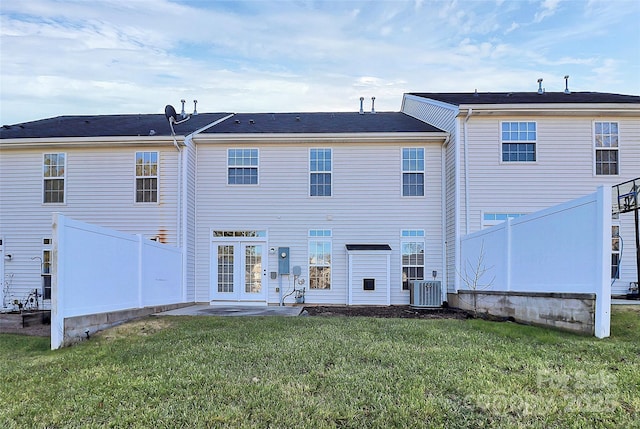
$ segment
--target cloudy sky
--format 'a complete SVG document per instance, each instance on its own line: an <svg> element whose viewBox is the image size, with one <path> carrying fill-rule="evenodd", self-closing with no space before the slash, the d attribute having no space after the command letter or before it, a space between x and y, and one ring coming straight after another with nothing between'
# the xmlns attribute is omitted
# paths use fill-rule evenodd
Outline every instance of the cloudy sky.
<svg viewBox="0 0 640 429"><path fill-rule="evenodd" d="M198 99L198 112L357 111L360 97L376 96L376 110L399 110L403 92L537 91L537 78L543 78L546 91L563 91L565 74L570 75L570 90L640 94L640 1L611 0L415 1L335 1L77 0L25 0L0 2L0 124L11 124L64 114L161 113L167 103L179 107L181 97L188 101L187 110L193 110L193 99Z"/></svg>

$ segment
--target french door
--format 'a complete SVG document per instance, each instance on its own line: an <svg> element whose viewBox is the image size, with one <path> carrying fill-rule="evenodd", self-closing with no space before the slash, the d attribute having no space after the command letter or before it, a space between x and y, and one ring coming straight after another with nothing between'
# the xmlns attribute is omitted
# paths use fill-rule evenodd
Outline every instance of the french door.
<svg viewBox="0 0 640 429"><path fill-rule="evenodd" d="M266 243L260 242L214 242L213 247L213 258L212 262L213 270L213 280L212 301L266 302L267 290Z"/></svg>

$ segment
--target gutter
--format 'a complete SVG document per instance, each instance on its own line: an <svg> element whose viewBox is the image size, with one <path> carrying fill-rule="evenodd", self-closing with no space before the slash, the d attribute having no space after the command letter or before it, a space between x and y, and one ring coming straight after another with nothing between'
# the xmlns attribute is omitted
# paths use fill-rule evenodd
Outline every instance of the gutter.
<svg viewBox="0 0 640 429"><path fill-rule="evenodd" d="M176 232L179 236L177 241L179 246L182 250L182 294L183 302L187 302L188 294L187 286L188 280L188 245L191 243L187 241L189 224L188 219L189 196L188 173L189 150L195 147L193 139L198 134L234 116L234 114L230 114L209 124L187 135L183 140L182 147L188 150L181 150L174 136L174 143L179 152L179 159L178 172L179 182L177 185L178 199L177 227ZM195 301L195 290L194 292L194 303Z"/></svg>
<svg viewBox="0 0 640 429"><path fill-rule="evenodd" d="M466 116L463 123L463 128L464 136L463 140L464 150L464 160L465 188L464 192L465 196L465 234L469 234L470 230L469 225L470 218L469 209L469 168L468 145L467 124L470 118L473 113L473 109L469 108Z"/></svg>

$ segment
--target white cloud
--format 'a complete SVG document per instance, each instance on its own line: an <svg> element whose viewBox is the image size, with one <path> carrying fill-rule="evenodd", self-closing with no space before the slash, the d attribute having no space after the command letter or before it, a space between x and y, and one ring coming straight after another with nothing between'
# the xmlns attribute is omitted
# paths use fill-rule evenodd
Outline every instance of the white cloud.
<svg viewBox="0 0 640 429"><path fill-rule="evenodd" d="M560 0L544 0L541 5L541 10L536 13L534 17L534 22L538 23L546 18L554 15L557 11L558 7L560 3Z"/></svg>
<svg viewBox="0 0 640 429"><path fill-rule="evenodd" d="M399 110L403 91L536 90L535 81L540 75L551 81L568 73L577 84L595 90L640 93L640 84L631 72L640 70L639 55L629 55L633 24L640 20L640 6L630 2L623 7L605 2L566 8L556 1L543 3L537 13L556 14L565 20L561 28L529 24L534 13L529 2L436 1L372 2L172 2L157 0L83 2L32 0L25 2L3 2L0 19L2 54L0 61L0 123L12 123L63 114L162 112L165 104L198 98L198 111L272 111L357 110L359 96L376 96L376 110ZM599 19L584 19L596 7Z"/></svg>

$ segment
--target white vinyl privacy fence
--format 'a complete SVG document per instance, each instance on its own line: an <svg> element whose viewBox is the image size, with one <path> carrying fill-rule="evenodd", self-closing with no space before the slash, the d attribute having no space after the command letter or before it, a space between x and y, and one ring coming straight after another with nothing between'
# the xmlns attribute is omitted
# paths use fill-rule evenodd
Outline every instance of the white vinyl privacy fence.
<svg viewBox="0 0 640 429"><path fill-rule="evenodd" d="M54 212L53 219L53 252L51 348L55 350L80 332L91 332L107 325L116 323L141 314L140 309L161 307L183 302L181 252L178 248L148 240L139 235L132 235L81 222Z"/></svg>
<svg viewBox="0 0 640 429"><path fill-rule="evenodd" d="M459 297L462 307L537 324L553 326L592 334L600 338L609 336L611 293L611 188L601 186L595 193L548 209L507 221L501 224L463 237L461 242L460 283Z"/></svg>

